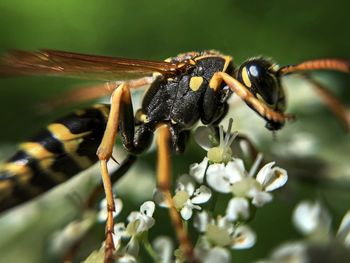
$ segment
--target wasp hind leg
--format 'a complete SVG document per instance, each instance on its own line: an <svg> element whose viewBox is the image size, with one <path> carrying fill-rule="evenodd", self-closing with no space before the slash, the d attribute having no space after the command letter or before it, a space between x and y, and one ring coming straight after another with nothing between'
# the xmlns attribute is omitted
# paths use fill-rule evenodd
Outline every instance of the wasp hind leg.
<svg viewBox="0 0 350 263"><path fill-rule="evenodd" d="M163 195L166 203L169 208L170 217L174 226L177 237L180 244L180 248L186 257L189 262L195 262L193 246L184 228L182 221L178 212L175 207L170 191L171 171L170 173L171 168L170 155L170 138L171 134L167 125L161 125L158 130L159 131L157 139L158 152L157 171L157 176L158 186Z"/></svg>

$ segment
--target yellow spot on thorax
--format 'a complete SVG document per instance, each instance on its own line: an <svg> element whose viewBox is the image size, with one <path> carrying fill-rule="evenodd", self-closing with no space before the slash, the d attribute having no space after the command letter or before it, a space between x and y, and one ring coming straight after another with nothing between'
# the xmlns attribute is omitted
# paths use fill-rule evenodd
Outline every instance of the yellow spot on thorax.
<svg viewBox="0 0 350 263"><path fill-rule="evenodd" d="M189 86L191 90L196 91L198 90L203 82L203 78L199 76L195 76L197 77L192 77L190 80Z"/></svg>

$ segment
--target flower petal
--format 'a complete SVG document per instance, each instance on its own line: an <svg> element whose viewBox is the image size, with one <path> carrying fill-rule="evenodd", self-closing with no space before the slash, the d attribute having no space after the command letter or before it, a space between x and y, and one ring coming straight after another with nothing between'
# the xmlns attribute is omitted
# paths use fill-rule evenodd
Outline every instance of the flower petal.
<svg viewBox="0 0 350 263"><path fill-rule="evenodd" d="M158 236L153 242L153 246L155 251L158 255L160 259L160 263L170 263L172 262L172 258L174 247L173 243L171 239L171 238L164 236Z"/></svg>
<svg viewBox="0 0 350 263"><path fill-rule="evenodd" d="M231 255L227 249L220 247L217 246L209 250L202 262L205 263L210 263L214 262L227 263L231 262Z"/></svg>
<svg viewBox="0 0 350 263"><path fill-rule="evenodd" d="M231 247L235 249L244 249L251 248L256 242L256 234L247 226L243 225L237 227L234 233L233 239L233 243Z"/></svg>
<svg viewBox="0 0 350 263"><path fill-rule="evenodd" d="M137 239L138 238L132 237L126 246L126 253L136 258L138 256L139 250L139 243Z"/></svg>
<svg viewBox="0 0 350 263"><path fill-rule="evenodd" d="M122 257L118 258L118 261L116 262L121 263L137 263L137 261L135 257L131 255L127 254L123 255Z"/></svg>
<svg viewBox="0 0 350 263"><path fill-rule="evenodd" d="M239 181L246 176L246 173L244 165L243 160L239 159L240 158L236 158L232 161L227 163L225 170L230 183L232 184Z"/></svg>
<svg viewBox="0 0 350 263"><path fill-rule="evenodd" d="M304 234L307 235L313 234L317 231L321 231L325 233L328 233L330 229L331 220L330 216L327 211L323 208L319 202L302 201L296 208L293 214L293 222L299 231Z"/></svg>
<svg viewBox="0 0 350 263"><path fill-rule="evenodd" d="M147 201L143 203L140 208L140 212L145 215L151 217L152 217L155 210L155 203L152 201Z"/></svg>
<svg viewBox="0 0 350 263"><path fill-rule="evenodd" d="M350 248L350 209L345 215L342 220L339 228L337 234L337 238L338 238L344 243L346 247Z"/></svg>
<svg viewBox="0 0 350 263"><path fill-rule="evenodd" d="M207 202L211 197L211 192L210 188L207 187L203 185L202 185L198 188L197 188L194 194L194 197L190 199L193 204L201 204Z"/></svg>
<svg viewBox="0 0 350 263"><path fill-rule="evenodd" d="M229 202L226 211L226 215L228 219L228 220L233 221L237 221L235 220L241 219L245 220L248 219L249 215L249 204L247 199L242 197L234 197L236 198L232 198Z"/></svg>
<svg viewBox="0 0 350 263"><path fill-rule="evenodd" d="M194 193L195 189L195 183L191 177L189 175L185 174L183 175L181 175L177 180L177 186L175 192L180 191L186 191L190 196Z"/></svg>
<svg viewBox="0 0 350 263"><path fill-rule="evenodd" d="M207 182L209 186L213 189L218 192L225 193L229 193L231 190L231 186L228 177L226 173L225 166L224 164L213 164L208 167L207 172Z"/></svg>
<svg viewBox="0 0 350 263"><path fill-rule="evenodd" d="M268 262L290 262L307 263L311 261L308 257L307 252L307 248L306 244L299 242L292 242L284 244L283 244L273 251L272 256L271 255L272 260Z"/></svg>
<svg viewBox="0 0 350 263"><path fill-rule="evenodd" d="M189 174L199 183L203 183L206 169L208 164L208 159L206 156L199 164L197 163L191 164L190 167Z"/></svg>
<svg viewBox="0 0 350 263"><path fill-rule="evenodd" d="M154 202L160 206L160 207L164 207L168 208L169 207L162 192L157 187L155 190L154 188L153 194L153 198Z"/></svg>
<svg viewBox="0 0 350 263"><path fill-rule="evenodd" d="M272 191L283 186L286 182L288 178L287 171L283 169L278 167L272 168L272 167L275 163L276 162L271 162L267 164L258 172L256 179L263 186L266 191Z"/></svg>
<svg viewBox="0 0 350 263"><path fill-rule="evenodd" d="M266 164L260 169L260 170L257 175L256 178L257 181L264 186L265 186L267 181L269 180L271 172L272 172L272 167L274 166L275 162L271 162Z"/></svg>
<svg viewBox="0 0 350 263"><path fill-rule="evenodd" d="M208 223L209 223L209 215L207 211L203 211L198 213L197 212L194 222L194 226L198 231L202 233L206 232Z"/></svg>
<svg viewBox="0 0 350 263"><path fill-rule="evenodd" d="M213 147L218 145L219 144L219 140L216 138L216 134L215 130L213 126L200 126L195 130L194 134L194 138L197 144L202 147L206 151Z"/></svg>
<svg viewBox="0 0 350 263"><path fill-rule="evenodd" d="M114 234L117 239L118 239L122 238L127 237L129 236L127 232L126 233L126 228L124 223L121 222L114 225Z"/></svg>
<svg viewBox="0 0 350 263"><path fill-rule="evenodd" d="M144 216L140 219L140 223L137 229L138 234L139 233L149 230L155 223L155 219L151 217L145 216Z"/></svg>
<svg viewBox="0 0 350 263"><path fill-rule="evenodd" d="M192 207L191 207L187 205L185 205L181 210L180 212L183 219L186 220L190 219L191 217L193 212L192 211Z"/></svg>
<svg viewBox="0 0 350 263"><path fill-rule="evenodd" d="M256 206L257 207L261 207L267 203L271 202L273 198L273 195L267 192L260 191L256 189L253 189L249 191L248 196L252 198L252 204Z"/></svg>
<svg viewBox="0 0 350 263"><path fill-rule="evenodd" d="M135 221L139 218L141 213L137 211L134 211L130 212L130 213L127 218L127 221L130 222Z"/></svg>
<svg viewBox="0 0 350 263"><path fill-rule="evenodd" d="M100 203L99 206L100 208L97 217L97 221L100 222L105 222L107 219L107 213L108 215L107 206L107 201L105 197ZM115 217L120 214L121 211L123 206L121 199L117 198L118 199L114 199L115 207L115 212L113 212L113 217Z"/></svg>

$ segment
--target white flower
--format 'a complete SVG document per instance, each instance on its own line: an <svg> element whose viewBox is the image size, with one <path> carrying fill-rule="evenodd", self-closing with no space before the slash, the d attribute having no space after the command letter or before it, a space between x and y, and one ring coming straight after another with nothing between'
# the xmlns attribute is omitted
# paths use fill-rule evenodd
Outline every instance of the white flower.
<svg viewBox="0 0 350 263"><path fill-rule="evenodd" d="M203 185L199 186L196 190L195 184L191 177L187 175L182 175L177 181L177 186L175 191L175 195L173 197L173 203L175 208L179 211L181 215L184 220L188 220L192 217L193 209L201 210L200 204L206 203L211 197L211 190L207 187ZM168 206L165 201L162 193L157 189L154 194L154 199L158 205L165 207L169 207Z"/></svg>
<svg viewBox="0 0 350 263"><path fill-rule="evenodd" d="M294 224L300 232L318 242L328 242L331 240L336 239L342 243L345 247L350 248L350 210L345 214L341 222L338 230L336 235L332 234L331 229L331 218L328 212L319 202L303 201L296 208L293 214L293 222Z"/></svg>
<svg viewBox="0 0 350 263"><path fill-rule="evenodd" d="M164 236L158 236L153 242L153 247L155 251L158 255L160 259L159 263L169 263L173 262L172 257L173 257L174 249L174 245L171 239L171 238Z"/></svg>
<svg viewBox="0 0 350 263"><path fill-rule="evenodd" d="M139 250L139 241L138 239L141 234L147 231L154 225L155 221L152 217L155 209L155 204L151 201L147 201L142 204L139 211L134 211L130 213L127 219L129 224L125 227L125 223L118 223L114 226L114 230L115 234L113 235L114 243L119 245L121 239L130 238L129 242L126 246L125 252L124 254L130 255L134 257L137 257Z"/></svg>
<svg viewBox="0 0 350 263"><path fill-rule="evenodd" d="M350 249L350 209L345 215L342 220L339 228L337 232L337 239L341 241L345 246L346 247Z"/></svg>
<svg viewBox="0 0 350 263"><path fill-rule="evenodd" d="M200 183L200 184L204 182L204 178L206 169L207 168L209 159L206 156L202 161L202 162L198 164L199 163L195 163L191 165L190 164L190 169L189 174L198 182L196 183Z"/></svg>
<svg viewBox="0 0 350 263"><path fill-rule="evenodd" d="M252 176L256 173L253 172L262 158L260 154L252 167L252 171L248 172L245 170L243 162L241 159L236 158L226 164L214 164L209 166L207 170L207 183L215 190L222 193L227 193L232 192L235 197L244 197L252 200L252 204L259 207L271 201L273 196L270 192L282 186L286 183L288 177L286 171L278 167L273 167L274 161L267 164L260 170L255 178Z"/></svg>
<svg viewBox="0 0 350 263"><path fill-rule="evenodd" d="M252 247L256 241L256 235L249 227L245 225L241 225L236 227L225 217L218 216L216 220L212 219L207 215L205 215L205 211L198 214L194 226L198 229L204 234L203 237L206 241L210 243L211 247L219 246L220 247L229 247L233 249L244 249Z"/></svg>
<svg viewBox="0 0 350 263"><path fill-rule="evenodd" d="M214 189L215 191L223 193L227 193L231 192L231 188L233 184L241 180L246 176L246 173L243 162L241 159L236 158L226 164L226 165L222 163L218 164L213 164L208 167L207 172L207 181L208 185Z"/></svg>
<svg viewBox="0 0 350 263"><path fill-rule="evenodd" d="M256 261L258 262L256 263L305 263L310 262L307 252L307 245L301 242L290 242L292 243L287 243L280 246L275 249L272 253L269 259Z"/></svg>
<svg viewBox="0 0 350 263"><path fill-rule="evenodd" d="M322 206L319 202L303 201L297 206L293 214L293 222L297 229L303 234L311 237L312 236L317 237L318 240L326 240L327 242L329 236L331 223L331 218L329 214Z"/></svg>
<svg viewBox="0 0 350 263"><path fill-rule="evenodd" d="M232 221L243 220L247 220L249 217L249 203L247 199L246 198L238 197L233 197L229 202L226 211L226 215L228 219L228 220Z"/></svg>
<svg viewBox="0 0 350 263"><path fill-rule="evenodd" d="M231 256L229 250L226 249L219 246L215 246L213 247L209 245L211 244L205 244L205 240L203 239L202 239L195 249L195 253L196 259L203 263L210 263L214 262L227 263L231 262Z"/></svg>
<svg viewBox="0 0 350 263"><path fill-rule="evenodd" d="M99 211L97 217L97 221L100 222L105 222L107 219L107 212L108 214L107 207L107 201L105 197L100 203L99 206ZM115 206L115 210L113 213L113 217L116 217L121 212L123 205L121 199L117 198L114 199Z"/></svg>
<svg viewBox="0 0 350 263"><path fill-rule="evenodd" d="M50 245L50 250L54 253L61 254L68 250L72 246L86 234L96 221L96 213L91 211L86 211L83 216L83 218L75 220L71 222L61 230L54 233L51 240Z"/></svg>
<svg viewBox="0 0 350 263"><path fill-rule="evenodd" d="M231 146L233 141L237 135L237 131L231 134L232 125L233 121L230 117L228 127L226 132L224 135L224 130L223 126L219 126L219 139L213 126L201 126L196 129L194 136L196 141L201 147L207 151L207 156L210 162L217 163L226 163L232 159L232 151Z"/></svg>
<svg viewBox="0 0 350 263"><path fill-rule="evenodd" d="M194 209L201 210L200 204L206 203L211 197L211 190L207 187L203 185L196 189L195 190L195 185L191 178L187 175L183 175L178 179L177 186L173 200L175 208L179 211L183 219L186 220L190 219L192 215Z"/></svg>
<svg viewBox="0 0 350 263"><path fill-rule="evenodd" d="M207 156L210 161L216 163L225 163L229 162L232 158L232 154L231 145L236 136L237 136L238 132L236 132L231 135L231 131L232 125L233 120L231 118L229 121L229 125L226 133L224 137L223 125L219 127L219 145L215 147L209 149L207 153Z"/></svg>

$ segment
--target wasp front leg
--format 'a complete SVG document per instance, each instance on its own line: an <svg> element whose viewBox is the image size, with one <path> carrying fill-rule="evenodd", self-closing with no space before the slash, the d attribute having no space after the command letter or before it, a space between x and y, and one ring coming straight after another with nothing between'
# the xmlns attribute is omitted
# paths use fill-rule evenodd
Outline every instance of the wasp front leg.
<svg viewBox="0 0 350 263"><path fill-rule="evenodd" d="M273 109L263 102L257 99L243 84L233 77L226 73L222 72L218 72L213 75L210 81L209 85L211 89L215 90L219 89L222 82L223 82L237 95L247 104L261 116L270 123L278 127L283 125L286 120L294 119L293 115L285 114L281 112L273 110Z"/></svg>
<svg viewBox="0 0 350 263"><path fill-rule="evenodd" d="M131 102L130 89L138 87L139 86L134 86L127 82L124 82L112 93L110 115L109 113L106 129L101 143L97 151L97 155L100 161L103 184L106 196L108 213L107 214L105 249L105 262L113 262L113 256L114 247L113 238L113 230L114 224L113 217L113 213L115 209L111 182L107 166L108 160L112 157L112 153L115 140L118 131L119 123L129 118L132 111L132 106ZM126 128L122 124L121 129L124 135ZM133 122L129 125L134 125Z"/></svg>

